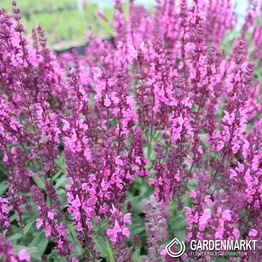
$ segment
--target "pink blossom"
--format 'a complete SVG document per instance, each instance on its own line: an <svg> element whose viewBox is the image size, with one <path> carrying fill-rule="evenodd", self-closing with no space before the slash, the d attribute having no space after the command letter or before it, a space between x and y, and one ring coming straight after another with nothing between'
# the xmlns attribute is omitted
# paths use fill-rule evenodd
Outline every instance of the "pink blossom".
<svg viewBox="0 0 262 262"><path fill-rule="evenodd" d="M222 219L225 221L231 221L231 212L233 211L228 210L224 210L222 214Z"/></svg>
<svg viewBox="0 0 262 262"><path fill-rule="evenodd" d="M19 259L22 261L24 261L24 260L29 262L31 258L30 259L30 254L26 252L28 251L26 249L22 249L17 253L19 254L17 254Z"/></svg>
<svg viewBox="0 0 262 262"><path fill-rule="evenodd" d="M44 224L42 219L38 218L37 220L36 218L36 228L38 229Z"/></svg>
<svg viewBox="0 0 262 262"><path fill-rule="evenodd" d="M209 209L205 209L203 213L199 218L199 226L200 230L204 230L207 224L209 219L211 218L211 210Z"/></svg>
<svg viewBox="0 0 262 262"><path fill-rule="evenodd" d="M250 230L248 235L251 237L255 237L259 234L258 233L256 229L252 229Z"/></svg>
<svg viewBox="0 0 262 262"><path fill-rule="evenodd" d="M117 238L117 234L121 232L122 232L122 230L119 225L117 220L115 220L115 225L113 229L108 229L107 232L108 236L109 236L111 241L114 242L116 242Z"/></svg>

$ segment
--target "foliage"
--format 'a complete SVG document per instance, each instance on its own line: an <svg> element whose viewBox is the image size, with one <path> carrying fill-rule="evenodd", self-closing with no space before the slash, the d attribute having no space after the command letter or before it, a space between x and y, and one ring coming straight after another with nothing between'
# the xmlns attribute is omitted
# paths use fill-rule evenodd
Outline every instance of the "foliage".
<svg viewBox="0 0 262 262"><path fill-rule="evenodd" d="M55 43L60 43L65 40L76 40L80 38L83 42L85 38L88 27L93 27L93 33L102 37L108 37L112 35L113 31L111 25L113 21L113 16L114 12L113 8L107 7L103 8L103 12L105 13L108 20L107 22L100 18L96 14L99 9L98 5L96 3L88 1L83 13L80 13L77 9L76 1L64 0L49 1L23 0L19 0L19 7L22 11L23 18L23 23L26 35L31 35L32 28L33 28L40 24L45 30L49 46L53 47ZM1 5L7 10L12 10L11 0L2 0ZM128 7L126 3L123 8L127 11Z"/></svg>

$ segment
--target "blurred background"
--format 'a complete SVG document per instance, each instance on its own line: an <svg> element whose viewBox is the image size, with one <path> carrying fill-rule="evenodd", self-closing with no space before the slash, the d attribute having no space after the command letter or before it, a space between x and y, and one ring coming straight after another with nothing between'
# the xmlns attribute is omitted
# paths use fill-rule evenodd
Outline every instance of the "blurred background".
<svg viewBox="0 0 262 262"><path fill-rule="evenodd" d="M114 33L110 25L112 24L114 11L113 7L114 5L113 0L46 0L42 1L36 0L17 0L17 6L21 9L23 17L23 22L25 29L27 35L31 34L31 30L39 24L42 25L45 30L48 40L49 47L52 49L58 49L65 45L75 46L87 41L86 40L86 34L89 26L91 26L94 34L99 36L102 38L109 38ZM236 11L239 17L239 23L241 24L244 18L244 14L247 6L247 0L232 0L236 5ZM149 8L151 8L156 4L155 0L135 0L135 4L143 4ZM11 0L0 0L0 7L4 7L8 11L12 10ZM108 23L96 15L98 10L102 10L108 20ZM128 14L128 8L127 1L124 2L124 12Z"/></svg>

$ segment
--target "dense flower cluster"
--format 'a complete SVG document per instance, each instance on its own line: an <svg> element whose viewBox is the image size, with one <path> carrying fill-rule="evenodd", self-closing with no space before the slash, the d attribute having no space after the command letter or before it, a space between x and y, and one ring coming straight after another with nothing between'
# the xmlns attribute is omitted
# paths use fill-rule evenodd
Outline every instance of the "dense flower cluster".
<svg viewBox="0 0 262 262"><path fill-rule="evenodd" d="M30 262L30 256L26 251L26 249L24 249L20 250L16 255L14 252L14 248L11 242L6 242L5 238L1 235L0 238L0 255L2 260L0 261L9 262L22 262L26 261Z"/></svg>
<svg viewBox="0 0 262 262"><path fill-rule="evenodd" d="M146 214L145 218L146 222L145 224L147 235L147 240L149 248L148 253L148 258L142 260L143 262L156 261L164 261L161 253L163 250L163 244L162 246L163 241L167 239L167 224L166 217L169 212L166 205L159 201L157 199L155 196L151 196L149 200L144 201L145 208L144 213Z"/></svg>
<svg viewBox="0 0 262 262"><path fill-rule="evenodd" d="M251 0L239 35L228 34L238 25L231 0L202 0L186 1L158 0L153 13L129 0L129 15L124 14L122 0L115 0L114 27L115 34L112 42L101 40L88 31L89 43L82 57L74 51L57 56L47 48L47 40L42 26L32 30L32 38L24 36L20 10L14 0L12 14L0 8L0 154L2 162L0 166L0 183L8 188L0 198L0 257L7 261L30 261L30 255L36 256L35 249L44 262L56 254L68 261L94 261L99 258L114 258L116 262L127 261L173 261L165 251L165 244L180 230L187 233L183 240L188 242L193 239L258 240L256 252L249 252L241 256L241 261L260 261L262 246L261 234L262 230L262 138L260 68L262 59L260 14L256 2ZM19 251L15 253L11 242L6 241L11 237ZM100 11L97 15L105 21L110 20ZM181 259L192 258L188 251ZM38 240L42 233L48 240ZM35 232L29 227L33 221ZM201 257L202 261L209 261L207 257Z"/></svg>

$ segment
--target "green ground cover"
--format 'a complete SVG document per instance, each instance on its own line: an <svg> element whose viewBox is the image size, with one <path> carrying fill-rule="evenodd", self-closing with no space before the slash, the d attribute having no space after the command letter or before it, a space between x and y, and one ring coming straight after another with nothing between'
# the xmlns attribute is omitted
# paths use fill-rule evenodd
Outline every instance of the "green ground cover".
<svg viewBox="0 0 262 262"><path fill-rule="evenodd" d="M21 10L23 15L23 23L26 34L31 34L31 30L39 24L44 28L47 36L49 45L52 45L59 42L78 39L85 39L88 27L92 27L93 33L102 37L107 37L113 34L113 31L111 27L114 13L113 6L104 8L103 10L110 23L107 23L95 15L99 8L95 1L88 1L88 5L84 7L84 12L80 13L77 9L76 1L64 0L55 0L57 1L49 0L42 1L36 0L17 0L17 5ZM2 6L8 11L12 10L11 0L1 0ZM25 14L31 14L25 16ZM127 11L127 4L126 9Z"/></svg>

